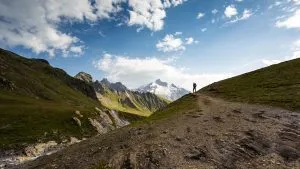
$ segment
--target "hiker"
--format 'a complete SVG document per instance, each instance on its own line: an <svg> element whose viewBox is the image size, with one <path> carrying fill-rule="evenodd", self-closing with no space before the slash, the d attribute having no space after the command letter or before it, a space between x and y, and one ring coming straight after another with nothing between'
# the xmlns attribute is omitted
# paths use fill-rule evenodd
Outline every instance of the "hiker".
<svg viewBox="0 0 300 169"><path fill-rule="evenodd" d="M196 91L197 84L195 83L193 83L193 93L197 92Z"/></svg>

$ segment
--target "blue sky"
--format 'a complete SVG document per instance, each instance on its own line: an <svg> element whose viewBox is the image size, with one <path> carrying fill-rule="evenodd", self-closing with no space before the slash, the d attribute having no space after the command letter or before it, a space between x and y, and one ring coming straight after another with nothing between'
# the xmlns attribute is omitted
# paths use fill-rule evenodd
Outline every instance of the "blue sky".
<svg viewBox="0 0 300 169"><path fill-rule="evenodd" d="M183 87L190 89L192 82L197 82L201 86L226 78L280 62L300 57L300 0L143 0L84 0L76 2L67 0L46 0L42 1L28 0L19 1L15 0L1 0L0 5L0 47L7 49L28 57L35 57L47 59L53 66L62 68L73 76L81 70L91 74L94 78L100 80L105 77L112 81L120 81L131 88L135 88L159 78L165 81L171 82Z"/></svg>

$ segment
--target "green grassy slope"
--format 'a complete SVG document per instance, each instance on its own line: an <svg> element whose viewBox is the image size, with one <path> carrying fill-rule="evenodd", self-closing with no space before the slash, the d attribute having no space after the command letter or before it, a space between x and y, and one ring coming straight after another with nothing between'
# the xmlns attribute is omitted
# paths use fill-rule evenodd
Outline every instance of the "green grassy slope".
<svg viewBox="0 0 300 169"><path fill-rule="evenodd" d="M27 59L5 50L0 49L0 150L15 148L22 148L28 144L41 141L52 140L60 141L64 139L68 139L70 136L85 137L95 134L95 131L87 120L87 116L93 116L94 108L101 106L97 100L93 88L84 82L67 75L63 70L51 67L46 61L42 60ZM75 110L79 110L84 117L81 119L82 123L82 127L78 127L72 119Z"/></svg>
<svg viewBox="0 0 300 169"><path fill-rule="evenodd" d="M136 115L146 117L150 116L152 113L161 108L166 106L169 102L164 99L162 99L153 94L149 93L139 93L130 91L124 92L120 92L116 93L115 91L111 91L110 89L105 89L105 91L101 93L101 95L99 98L101 104L110 109L111 109Z"/></svg>
<svg viewBox="0 0 300 169"><path fill-rule="evenodd" d="M137 104L132 103L134 102L128 101L131 103L127 104L123 104L119 101L122 100L124 100L128 97L124 94L117 94L112 91L108 90L106 90L105 93L103 93L99 99L102 105L103 105L109 109L111 109L119 111L137 115L142 116L148 116L152 113L149 110L145 109L140 109ZM135 107L136 105L137 107Z"/></svg>
<svg viewBox="0 0 300 169"><path fill-rule="evenodd" d="M204 88L199 91L201 92L210 95L228 99L232 101L245 102L270 105L284 108L292 110L300 110L300 59L296 59L289 61L271 66L248 73L235 77L215 83Z"/></svg>

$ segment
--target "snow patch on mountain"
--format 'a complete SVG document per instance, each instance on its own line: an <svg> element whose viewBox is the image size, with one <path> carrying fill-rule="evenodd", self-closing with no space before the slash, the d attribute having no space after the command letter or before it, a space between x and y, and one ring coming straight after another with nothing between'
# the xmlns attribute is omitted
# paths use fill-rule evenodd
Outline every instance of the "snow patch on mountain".
<svg viewBox="0 0 300 169"><path fill-rule="evenodd" d="M146 92L150 92L163 97L169 100L174 101L191 92L183 88L177 87L177 86L173 84L169 84L166 82L164 82L159 79L156 80L156 81L143 86L139 87L136 91L144 93Z"/></svg>

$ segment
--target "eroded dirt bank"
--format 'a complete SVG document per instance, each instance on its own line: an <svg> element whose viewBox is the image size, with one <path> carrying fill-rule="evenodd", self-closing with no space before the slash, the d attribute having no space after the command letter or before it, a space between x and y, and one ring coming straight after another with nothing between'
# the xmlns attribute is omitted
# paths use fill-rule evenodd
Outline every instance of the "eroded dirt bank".
<svg viewBox="0 0 300 169"><path fill-rule="evenodd" d="M170 118L135 126L130 126L87 140L56 153L16 167L17 168L70 168L74 169L79 168L142 168L152 169L163 168L194 168L200 169L215 168L240 168L244 169L253 168L300 168L300 113L287 111L282 109L269 107L228 102L202 95L195 95L198 99L198 106L197 111L188 111L179 115L175 115Z"/></svg>

